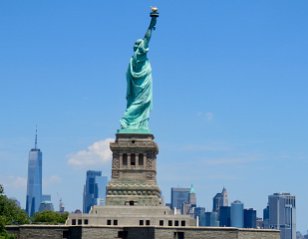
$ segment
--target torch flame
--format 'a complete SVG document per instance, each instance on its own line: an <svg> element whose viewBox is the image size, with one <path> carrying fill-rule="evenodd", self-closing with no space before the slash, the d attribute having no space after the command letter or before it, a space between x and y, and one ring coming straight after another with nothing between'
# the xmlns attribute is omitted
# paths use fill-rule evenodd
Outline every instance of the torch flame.
<svg viewBox="0 0 308 239"><path fill-rule="evenodd" d="M153 6L152 8L151 6L151 10L154 12L157 12L158 10L158 8Z"/></svg>

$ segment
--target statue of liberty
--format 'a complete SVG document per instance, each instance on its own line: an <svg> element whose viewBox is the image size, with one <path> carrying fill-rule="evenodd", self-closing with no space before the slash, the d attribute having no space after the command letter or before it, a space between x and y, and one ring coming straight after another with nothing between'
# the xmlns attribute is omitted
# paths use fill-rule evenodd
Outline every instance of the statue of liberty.
<svg viewBox="0 0 308 239"><path fill-rule="evenodd" d="M147 54L149 50L149 44L153 29L154 31L158 15L157 8L153 7L150 15L151 19L150 24L147 30L143 39L139 39L135 42L134 47L134 53L130 60L128 68L126 75L127 81L127 94L126 92L127 106L124 115L120 121L121 128L117 133L150 133L148 125L150 113L152 106L152 71L151 67Z"/></svg>

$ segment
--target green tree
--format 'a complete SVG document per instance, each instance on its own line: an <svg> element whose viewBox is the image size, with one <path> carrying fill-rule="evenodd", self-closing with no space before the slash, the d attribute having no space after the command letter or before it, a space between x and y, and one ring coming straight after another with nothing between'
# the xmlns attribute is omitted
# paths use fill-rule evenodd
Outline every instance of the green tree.
<svg viewBox="0 0 308 239"><path fill-rule="evenodd" d="M39 212L35 214L33 219L33 223L50 224L64 224L66 221L68 217L68 213L62 213L50 211L42 211L44 212Z"/></svg>
<svg viewBox="0 0 308 239"><path fill-rule="evenodd" d="M5 228L6 225L26 224L30 222L28 217L24 211L18 207L14 201L10 199L9 200L5 194L4 195L4 190L2 185L0 185L0 239L5 238L5 239L10 238L14 238L6 233Z"/></svg>

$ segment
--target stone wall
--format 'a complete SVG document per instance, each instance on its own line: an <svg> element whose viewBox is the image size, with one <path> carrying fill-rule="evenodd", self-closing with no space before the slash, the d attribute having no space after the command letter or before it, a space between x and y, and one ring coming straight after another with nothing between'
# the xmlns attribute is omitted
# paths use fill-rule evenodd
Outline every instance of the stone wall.
<svg viewBox="0 0 308 239"><path fill-rule="evenodd" d="M120 231L122 231L122 228L116 227L83 227L82 230L82 239L104 239L119 238L118 236Z"/></svg>
<svg viewBox="0 0 308 239"><path fill-rule="evenodd" d="M249 230L236 228L232 228L214 227L216 228L208 227L196 227L192 228L155 228L155 239L196 239L222 239L220 238L227 239L280 239L279 231L269 230L263 230L253 229Z"/></svg>
<svg viewBox="0 0 308 239"><path fill-rule="evenodd" d="M278 230L274 231L277 233L270 233L268 232L273 232L273 230L255 230L247 229L243 229L239 231L238 239L261 239L265 238L270 239L280 239L280 234Z"/></svg>
<svg viewBox="0 0 308 239"><path fill-rule="evenodd" d="M123 228L125 229L123 230L127 232L125 239L137 239L141 238L148 239L154 239L155 237L155 228L153 227L131 227L129 228Z"/></svg>
<svg viewBox="0 0 308 239"><path fill-rule="evenodd" d="M214 228L198 227L194 227L196 228L180 228L176 229L172 228L161 228L157 229L155 235L155 239L167 239L165 238L171 239L175 238L176 239L184 238L185 239L237 239L238 231L237 229L231 228L230 229L222 228L218 229ZM263 238L267 239L267 237Z"/></svg>
<svg viewBox="0 0 308 239"><path fill-rule="evenodd" d="M117 238L128 239L223 239L280 239L280 234L278 230L245 229L234 228L214 227L146 227L148 226L140 227L100 226L84 226L48 225L23 225L21 226L8 226L7 230L12 233L16 234L18 239L98 239L113 239Z"/></svg>
<svg viewBox="0 0 308 239"><path fill-rule="evenodd" d="M68 233L68 228L64 226L52 225L24 225L19 227L17 226L11 226L7 227L7 231L10 233L17 235L17 239L34 239L38 238L43 239L41 238L48 239L63 239L64 234Z"/></svg>

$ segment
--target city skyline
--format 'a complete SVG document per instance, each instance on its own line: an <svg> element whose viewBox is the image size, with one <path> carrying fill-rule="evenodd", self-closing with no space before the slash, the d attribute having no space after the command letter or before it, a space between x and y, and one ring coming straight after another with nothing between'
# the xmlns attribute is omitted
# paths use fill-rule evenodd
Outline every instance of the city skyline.
<svg viewBox="0 0 308 239"><path fill-rule="evenodd" d="M103 3L99 1L84 3L54 1L45 3L35 0L25 3L1 2L0 14L1 32L0 81L1 85L0 106L3 115L0 127L0 181L9 197L16 197L25 208L27 173L27 154L33 143L33 135L37 123L40 133L40 149L44 152L43 177L43 188L51 194L56 206L61 197L69 212L82 207L82 195L85 171L98 169L110 178L110 159L109 142L113 140L125 107L125 73L133 42L144 34L138 30L145 27L144 17L149 14L149 6L157 5L161 14L149 55L153 67L154 105L150 121L150 127L160 148L158 156L158 182L166 202L170 202L169 193L171 187L188 187L193 183L198 197L198 205L211 210L213 196L224 186L228 189L229 202L240 200L248 207L256 208L259 217L267 202L267 196L277 192L290 192L297 200L297 229L302 232L307 230L306 215L308 211L308 194L300 184L306 180L308 129L307 91L308 65L307 33L306 28L308 3L303 0L294 2L280 1L237 2L196 0L193 4L180 0L176 5L162 1L148 1Z"/></svg>

